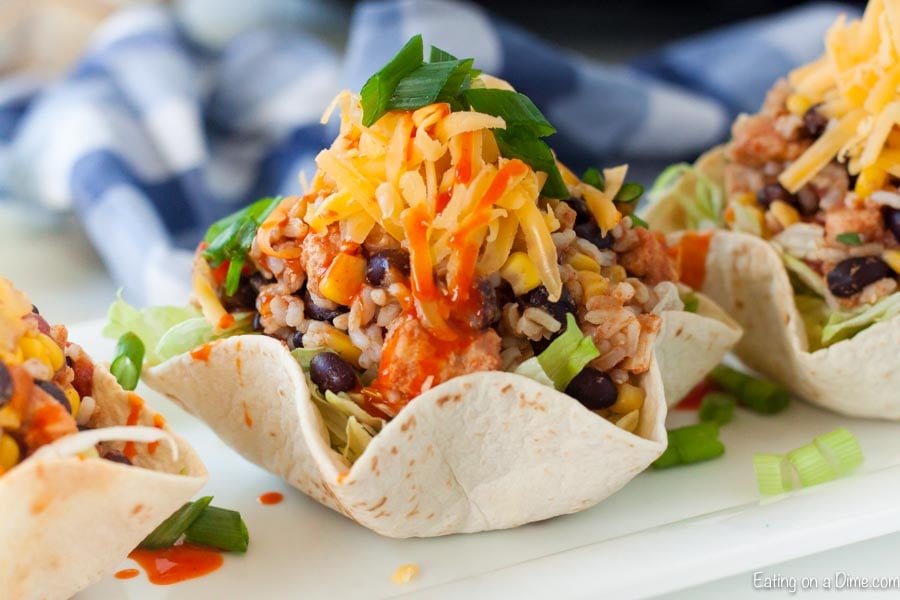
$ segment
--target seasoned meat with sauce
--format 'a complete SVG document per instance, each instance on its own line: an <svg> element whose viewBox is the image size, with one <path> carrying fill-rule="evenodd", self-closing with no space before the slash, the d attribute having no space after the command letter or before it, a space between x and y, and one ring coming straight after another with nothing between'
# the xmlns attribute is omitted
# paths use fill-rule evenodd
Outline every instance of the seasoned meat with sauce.
<svg viewBox="0 0 900 600"><path fill-rule="evenodd" d="M677 281L678 275L674 262L667 252L665 241L661 234L640 227L633 230L638 237L638 243L621 255L620 260L622 265L630 275L645 278L647 284L654 285L662 281Z"/></svg>

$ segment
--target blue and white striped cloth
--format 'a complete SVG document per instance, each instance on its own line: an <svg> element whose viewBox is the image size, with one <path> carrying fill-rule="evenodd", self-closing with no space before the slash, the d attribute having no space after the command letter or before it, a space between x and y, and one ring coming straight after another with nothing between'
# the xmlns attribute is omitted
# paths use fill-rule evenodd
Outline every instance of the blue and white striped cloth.
<svg viewBox="0 0 900 600"><path fill-rule="evenodd" d="M822 51L822 34L842 9L838 4L814 5L689 39L625 66L605 66L564 51L470 4L445 1L391 0L360 4L353 15L346 52L343 58L308 33L258 30L235 37L219 52L204 51L185 36L168 8L142 7L118 13L99 30L85 56L69 77L45 89L20 79L0 82L0 194L55 210L74 209L110 271L131 300L139 303L182 302L186 299L191 251L210 222L263 195L297 193L299 170L312 174L315 153L329 142L329 129L318 124L321 112L340 88L358 89L410 36L421 32L427 41L460 56L475 57L477 67L506 79L536 102L560 132L550 140L560 157L577 168L626 162L645 180L667 163L691 158L723 139L736 112L755 110L774 79Z"/></svg>

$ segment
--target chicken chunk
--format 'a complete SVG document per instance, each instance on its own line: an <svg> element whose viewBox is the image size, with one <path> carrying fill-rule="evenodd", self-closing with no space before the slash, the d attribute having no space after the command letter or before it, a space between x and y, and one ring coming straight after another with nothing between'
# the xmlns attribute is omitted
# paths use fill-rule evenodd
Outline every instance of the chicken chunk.
<svg viewBox="0 0 900 600"><path fill-rule="evenodd" d="M654 285L662 281L677 281L678 277L677 271L673 260L668 254L665 242L661 235L643 228L634 228L634 232L638 237L638 242L620 257L620 262L629 274L641 278L645 278L647 285Z"/></svg>

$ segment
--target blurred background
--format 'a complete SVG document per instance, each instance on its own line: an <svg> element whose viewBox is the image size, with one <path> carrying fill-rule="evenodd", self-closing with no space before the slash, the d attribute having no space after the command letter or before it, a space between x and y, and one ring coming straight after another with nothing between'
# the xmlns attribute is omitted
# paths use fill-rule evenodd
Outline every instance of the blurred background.
<svg viewBox="0 0 900 600"><path fill-rule="evenodd" d="M117 289L138 304L185 301L191 250L211 221L261 195L298 191L296 175L329 140L317 117L340 87L357 87L415 31L459 54L471 51L480 66L494 70L532 97L561 132L550 141L561 158L577 168L629 161L632 176L648 183L668 163L688 159L725 138L735 113L754 110L773 80L821 51L823 31L841 11L860 11L865 2L802 4L775 0L580 2L567 0L469 3L414 0L253 0L0 0L0 273L30 292L42 310L70 322L101 317Z"/></svg>

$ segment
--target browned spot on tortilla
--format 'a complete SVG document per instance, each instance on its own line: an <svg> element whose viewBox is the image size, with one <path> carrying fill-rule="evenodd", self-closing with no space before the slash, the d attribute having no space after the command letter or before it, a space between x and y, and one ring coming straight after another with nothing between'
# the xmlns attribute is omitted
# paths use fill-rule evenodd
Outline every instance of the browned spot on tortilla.
<svg viewBox="0 0 900 600"><path fill-rule="evenodd" d="M411 478L412 474L412 472L408 472L405 477L407 479Z"/></svg>
<svg viewBox="0 0 900 600"><path fill-rule="evenodd" d="M144 505L140 503L137 503L131 511L131 515L136 515L141 512L144 508Z"/></svg>
<svg viewBox="0 0 900 600"><path fill-rule="evenodd" d="M49 505L52 499L52 495L48 493L44 493L39 496L33 500L30 508L32 515L37 515L43 512Z"/></svg>
<svg viewBox="0 0 900 600"><path fill-rule="evenodd" d="M675 337L677 337L681 336L684 331L684 329L683 325L676 330Z"/></svg>
<svg viewBox="0 0 900 600"><path fill-rule="evenodd" d="M508 393L511 388L512 388L512 384L507 384L502 388L501 389L501 393L504 394Z"/></svg>
<svg viewBox="0 0 900 600"><path fill-rule="evenodd" d="M537 411L546 412L546 407L542 404L534 400L530 400L526 398L524 394L519 394L519 407L522 408L528 407L533 409Z"/></svg>
<svg viewBox="0 0 900 600"><path fill-rule="evenodd" d="M379 502L372 506L367 508L368 511L374 511L382 507L387 501L387 496L383 497L382 498Z"/></svg>
<svg viewBox="0 0 900 600"><path fill-rule="evenodd" d="M401 427L401 431L405 432L409 429L413 427L415 427L416 421L415 416L411 416Z"/></svg>
<svg viewBox="0 0 900 600"><path fill-rule="evenodd" d="M390 513L389 513L385 511L380 511L372 518L380 518L386 516L390 516Z"/></svg>
<svg viewBox="0 0 900 600"><path fill-rule="evenodd" d="M739 311L743 310L744 306L743 300L737 299L734 304L735 308Z"/></svg>
<svg viewBox="0 0 900 600"><path fill-rule="evenodd" d="M426 519L432 519L434 517L435 513L433 512L426 516Z"/></svg>
<svg viewBox="0 0 900 600"><path fill-rule="evenodd" d="M272 431L270 431L269 434L270 437L275 438L277 436L276 432Z"/></svg>
<svg viewBox="0 0 900 600"><path fill-rule="evenodd" d="M449 395L444 396L437 400L438 407L442 407L445 403L450 402L458 402L462 400L462 396L459 394L455 394Z"/></svg>
<svg viewBox="0 0 900 600"><path fill-rule="evenodd" d="M419 505L417 504L410 512L406 514L406 518L410 518L414 516L419 513Z"/></svg>
<svg viewBox="0 0 900 600"><path fill-rule="evenodd" d="M415 459L410 459L409 464L410 467L412 467L415 463L416 462Z"/></svg>
<svg viewBox="0 0 900 600"><path fill-rule="evenodd" d="M378 457L376 456L372 458L371 469L373 472L376 471L378 464Z"/></svg>
<svg viewBox="0 0 900 600"><path fill-rule="evenodd" d="M391 454L392 454L396 455L398 452L398 450L396 446L393 446L391 449Z"/></svg>
<svg viewBox="0 0 900 600"><path fill-rule="evenodd" d="M783 318L784 323L787 324L788 324L790 320L790 316L788 313L784 313Z"/></svg>

